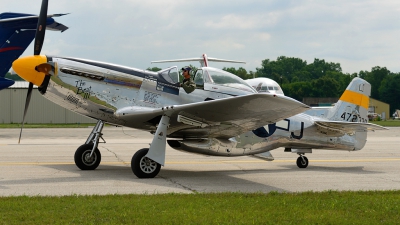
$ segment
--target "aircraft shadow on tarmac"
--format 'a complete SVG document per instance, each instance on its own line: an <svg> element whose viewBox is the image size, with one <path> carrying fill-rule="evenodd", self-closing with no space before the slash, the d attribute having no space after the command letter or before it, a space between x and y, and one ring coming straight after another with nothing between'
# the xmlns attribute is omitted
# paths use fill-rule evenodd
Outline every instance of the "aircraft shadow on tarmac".
<svg viewBox="0 0 400 225"><path fill-rule="evenodd" d="M49 184L50 187L52 183L67 183L70 185L76 182L85 182L85 185L98 181L116 181L131 182L133 191L136 183L144 184L148 184L153 190L155 185L165 186L168 187L182 189L182 191L201 192L224 192L228 191L235 192L268 192L273 191L284 192L285 190L273 186L262 184L233 176L239 174L244 174L243 170L236 170L196 171L191 171L163 169L157 177L152 179L137 179L132 172L130 167L126 166L100 165L95 171L84 171L80 170L74 165L42 165L45 167L69 173L73 173L76 175L57 175L57 172L45 177L28 179L4 180L0 180L0 190L9 188L6 186L15 185L31 184L34 185ZM264 170L250 170L244 172L246 173L263 173Z"/></svg>
<svg viewBox="0 0 400 225"><path fill-rule="evenodd" d="M149 184L153 190L154 185L182 189L182 191L201 192L222 192L226 191L235 192L267 192L274 191L283 192L288 191L280 188L275 187L272 174L289 173L293 173L293 176L297 176L301 173L306 173L311 176L313 172L326 172L356 174L376 174L382 172L378 172L365 170L363 166L332 167L322 166L310 166L306 169L300 169L296 166L286 165L278 166L282 169L271 168L255 169L247 169L213 170L201 169L201 171L189 171L180 169L164 168L156 178L152 179L137 179L132 172L130 166L110 165L100 165L95 171L84 171L80 170L74 165L42 165L45 167L53 169L60 172L53 173L47 177L27 179L5 180L0 180L0 189L7 189L9 185L66 183L71 184L81 182L89 183L99 181L120 181L132 183L133 191L136 184ZM253 174L265 174L265 176L259 176L266 182L260 183L246 179L246 176L250 176ZM72 176L65 175L63 172L76 174Z"/></svg>
<svg viewBox="0 0 400 225"><path fill-rule="evenodd" d="M335 167L325 166L320 166L310 165L305 169L300 169L295 165L284 165L286 166L280 166L288 169L283 170L281 170L286 172L293 171L305 171L326 172L339 173L360 174L379 174L384 172L382 172L366 170L364 166L339 166ZM274 171L269 171L272 172Z"/></svg>

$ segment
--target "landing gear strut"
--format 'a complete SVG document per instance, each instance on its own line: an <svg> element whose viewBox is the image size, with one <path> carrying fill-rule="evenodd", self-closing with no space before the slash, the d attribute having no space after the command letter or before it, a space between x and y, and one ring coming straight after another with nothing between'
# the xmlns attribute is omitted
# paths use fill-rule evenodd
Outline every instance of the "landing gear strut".
<svg viewBox="0 0 400 225"><path fill-rule="evenodd" d="M76 166L82 170L93 170L97 168L101 161L101 156L100 152L97 147L100 142L99 141L100 138L104 141L100 143L105 143L105 141L102 137L102 133L101 133L104 126L104 122L100 120L99 120L96 125L93 129L86 142L77 149L75 153L74 158Z"/></svg>
<svg viewBox="0 0 400 225"><path fill-rule="evenodd" d="M134 174L139 178L153 178L160 172L161 166L165 164L165 154L166 144L167 128L169 124L170 115L164 114L161 119L159 123L149 150L148 148L142 149L136 152L132 158L131 163L131 168Z"/></svg>
<svg viewBox="0 0 400 225"><path fill-rule="evenodd" d="M307 157L304 156L304 154L299 154L299 156L296 162L297 166L300 168L305 168L307 167L309 162Z"/></svg>

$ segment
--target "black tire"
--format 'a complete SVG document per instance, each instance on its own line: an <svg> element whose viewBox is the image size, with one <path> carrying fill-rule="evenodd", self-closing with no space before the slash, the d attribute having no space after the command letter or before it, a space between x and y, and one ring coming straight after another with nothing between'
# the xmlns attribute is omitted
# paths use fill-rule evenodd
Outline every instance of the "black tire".
<svg viewBox="0 0 400 225"><path fill-rule="evenodd" d="M97 147L93 153L92 157L89 158L91 152L93 147L93 144L82 144L76 151L74 157L75 162L76 166L82 170L92 170L96 169L99 165L101 161L101 156L100 152Z"/></svg>
<svg viewBox="0 0 400 225"><path fill-rule="evenodd" d="M154 178L159 172L161 168L160 164L144 156L148 153L149 149L148 148L144 148L139 150L133 155L131 162L131 168L134 174L139 178Z"/></svg>
<svg viewBox="0 0 400 225"><path fill-rule="evenodd" d="M303 156L304 157L298 157L297 161L296 162L297 166L300 168L307 168L309 162L307 157ZM304 158L304 162L303 160Z"/></svg>

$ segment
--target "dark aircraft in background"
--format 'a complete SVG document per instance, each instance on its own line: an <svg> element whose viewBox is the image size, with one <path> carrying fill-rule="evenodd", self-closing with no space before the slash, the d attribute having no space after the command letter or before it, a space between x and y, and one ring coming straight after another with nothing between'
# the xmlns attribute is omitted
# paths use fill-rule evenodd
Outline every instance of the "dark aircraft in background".
<svg viewBox="0 0 400 225"><path fill-rule="evenodd" d="M5 76L11 67L13 61L20 57L25 50L31 43L35 36L39 16L36 15L19 13L5 12L0 14L0 90L8 87L14 84L15 81L5 78ZM56 14L54 15L48 15L46 21L46 28L49 30L59 31L63 32L69 28L55 21L52 17L58 17L66 14Z"/></svg>

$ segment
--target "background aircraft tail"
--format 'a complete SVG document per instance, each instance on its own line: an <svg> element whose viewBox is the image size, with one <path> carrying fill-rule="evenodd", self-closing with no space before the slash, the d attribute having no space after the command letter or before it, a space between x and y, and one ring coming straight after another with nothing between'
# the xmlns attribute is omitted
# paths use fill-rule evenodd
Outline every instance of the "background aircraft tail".
<svg viewBox="0 0 400 225"><path fill-rule="evenodd" d="M14 13L8 13L10 12L0 14L0 90L10 86L15 82L4 77L9 70L11 66L13 61L19 57L31 43L35 36L37 23L38 21L38 16L30 14ZM46 29L54 30L63 32L69 28L57 22L51 17L55 17L64 15L66 14L56 14L54 15L49 15L47 19L47 24Z"/></svg>

